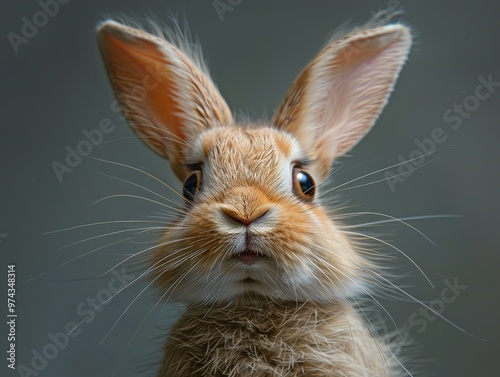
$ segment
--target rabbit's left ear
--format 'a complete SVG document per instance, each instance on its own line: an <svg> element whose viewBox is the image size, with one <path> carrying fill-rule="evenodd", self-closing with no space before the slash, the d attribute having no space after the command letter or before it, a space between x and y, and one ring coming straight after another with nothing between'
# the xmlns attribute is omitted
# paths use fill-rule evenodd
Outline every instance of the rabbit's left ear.
<svg viewBox="0 0 500 377"><path fill-rule="evenodd" d="M327 45L319 54L303 71L292 85L273 119L274 125L291 133L298 139L308 157L317 162L317 171L323 179L327 175L333 160L349 151L370 130L386 103L401 68L405 61L411 45L411 37L409 29L399 23L352 33Z"/></svg>

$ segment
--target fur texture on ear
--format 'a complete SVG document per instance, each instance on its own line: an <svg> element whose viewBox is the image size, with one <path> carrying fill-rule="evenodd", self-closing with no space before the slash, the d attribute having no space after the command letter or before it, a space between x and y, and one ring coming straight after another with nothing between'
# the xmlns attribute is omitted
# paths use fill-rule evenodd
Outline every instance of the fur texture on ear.
<svg viewBox="0 0 500 377"><path fill-rule="evenodd" d="M326 45L323 49L301 73L290 88L273 119L274 125L291 133L298 139L308 156L317 162L317 171L323 178L327 176L333 160L349 151L371 129L386 103L411 46L411 35L408 28L400 24L392 24L386 26L356 31Z"/></svg>
<svg viewBox="0 0 500 377"><path fill-rule="evenodd" d="M170 161L173 169L182 181L186 175L184 155L194 137L208 127L229 125L233 122L230 110L204 68L200 60L191 58L177 46L160 37L148 33L138 28L130 27L114 21L106 21L98 26L98 41L112 86L125 114L132 124L134 129L150 148Z"/></svg>

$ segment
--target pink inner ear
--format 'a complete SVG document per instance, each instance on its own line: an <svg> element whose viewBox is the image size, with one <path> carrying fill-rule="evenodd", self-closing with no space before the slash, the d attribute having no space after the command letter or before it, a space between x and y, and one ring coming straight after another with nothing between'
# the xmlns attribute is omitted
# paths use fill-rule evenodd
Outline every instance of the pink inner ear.
<svg viewBox="0 0 500 377"><path fill-rule="evenodd" d="M314 90L322 93L318 101L312 104L311 115L319 128L316 130L318 139L328 151L322 151L327 154L332 153L328 158L338 157L351 149L371 128L385 105L401 66L405 59L409 45L409 40L401 37L397 32L391 35L386 35L358 40L358 45L364 46L356 48L356 43L350 44L335 52L335 58L330 61L326 61L316 67L316 81L309 89L314 97Z"/></svg>
<svg viewBox="0 0 500 377"><path fill-rule="evenodd" d="M373 102L379 102L376 98L370 99L365 97L370 91L371 78L366 75L370 62L357 61L357 67L349 67L343 73L339 74L340 78L332 83L324 99L323 112L318 120L319 124L327 125L328 129L322 128L317 131L324 134L330 133L327 142L332 153L332 159L337 155L342 155L361 139L371 126L370 117L369 113L373 108ZM318 139L322 138L322 134L318 134Z"/></svg>
<svg viewBox="0 0 500 377"><path fill-rule="evenodd" d="M98 38L104 60L116 95L133 128L146 143L156 152L170 161L173 169L181 180L185 177L186 169L182 160L190 141L203 131L213 125L228 125L232 123L232 115L227 105L205 71L201 60L191 60L181 46L177 46L164 39L113 21L107 21L99 28Z"/></svg>
<svg viewBox="0 0 500 377"><path fill-rule="evenodd" d="M390 93L411 46L411 33L405 26L394 24L371 29L357 31L327 45L318 55L301 73L292 85L272 122L279 128L285 129L296 137L304 149L317 163L319 174L325 177L333 160L343 155L355 146L372 127L386 103Z"/></svg>
<svg viewBox="0 0 500 377"><path fill-rule="evenodd" d="M137 131L148 138L147 143L152 144L158 143L158 148L163 149L165 142L157 135L162 135L163 131L151 129L162 125L169 125L169 130L174 130L177 137L185 139L181 129L180 109L173 92L175 86L170 76L169 63L156 44L148 40L135 38L131 39L122 39L104 31L101 34L101 46L114 87L129 117L136 118L136 125ZM133 95L134 91L138 93L145 93L144 97Z"/></svg>

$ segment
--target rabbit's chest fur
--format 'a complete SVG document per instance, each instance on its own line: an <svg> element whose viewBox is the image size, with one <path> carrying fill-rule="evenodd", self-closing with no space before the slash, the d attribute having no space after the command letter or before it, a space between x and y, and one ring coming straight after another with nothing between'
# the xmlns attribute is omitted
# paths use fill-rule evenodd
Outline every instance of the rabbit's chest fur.
<svg viewBox="0 0 500 377"><path fill-rule="evenodd" d="M357 315L352 309L338 305L330 305L322 307L306 303L283 305L272 303L219 309L189 308L170 334L160 375L162 377L198 376L211 377L238 377L242 376L263 377L306 376L310 377L341 376L390 376L387 366L389 357L385 347L372 338L364 323L358 319Z"/></svg>

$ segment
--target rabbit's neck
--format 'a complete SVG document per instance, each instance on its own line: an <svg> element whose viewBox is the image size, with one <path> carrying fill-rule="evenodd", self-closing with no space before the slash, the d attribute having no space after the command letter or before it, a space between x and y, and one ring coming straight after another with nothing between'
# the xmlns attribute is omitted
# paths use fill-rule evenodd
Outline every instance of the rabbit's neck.
<svg viewBox="0 0 500 377"><path fill-rule="evenodd" d="M348 305L337 302L329 304L297 303L279 303L264 301L217 308L188 307L184 315L171 331L168 341L160 377L203 376L221 377L230 376L278 377L285 376L343 376L390 375L386 369L387 353L381 344L373 338L354 310Z"/></svg>

